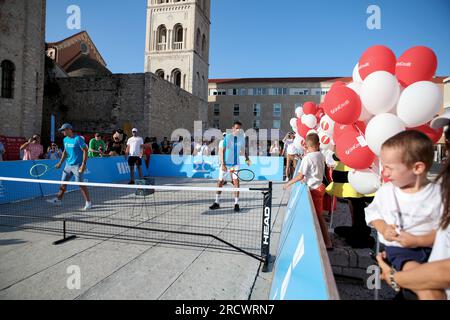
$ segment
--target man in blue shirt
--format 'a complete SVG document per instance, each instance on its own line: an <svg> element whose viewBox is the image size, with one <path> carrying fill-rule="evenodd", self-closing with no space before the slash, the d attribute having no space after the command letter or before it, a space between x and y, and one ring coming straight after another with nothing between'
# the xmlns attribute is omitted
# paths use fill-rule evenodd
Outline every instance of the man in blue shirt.
<svg viewBox="0 0 450 320"><path fill-rule="evenodd" d="M62 176L62 181L70 181L73 175L76 182L83 182L83 174L86 168L86 164L88 157L88 148L83 138L73 133L73 127L69 124L64 124L59 130L65 136L64 141L64 150L61 159L55 167L57 170L61 167L63 162L66 160L66 164ZM89 198L89 194L86 186L80 186L81 193L85 201L85 207L82 209L86 211L93 207ZM60 190L56 198L47 201L53 204L61 204L62 199L67 188L67 185L61 185Z"/></svg>
<svg viewBox="0 0 450 320"><path fill-rule="evenodd" d="M217 188L222 188L224 184L227 175L230 174L235 188L239 188L239 180L236 173L239 169L240 161L240 155L245 153L246 163L250 166L250 161L248 155L248 151L246 147L246 143L245 136L242 129L242 123L237 121L233 124L232 133L227 134L224 138L223 143L223 147L219 149L219 153L223 159L220 159L221 166ZM221 191L217 192L215 202L210 207L211 210L215 210L220 208L220 199ZM240 212L239 201L239 192L235 192L235 199L234 212Z"/></svg>

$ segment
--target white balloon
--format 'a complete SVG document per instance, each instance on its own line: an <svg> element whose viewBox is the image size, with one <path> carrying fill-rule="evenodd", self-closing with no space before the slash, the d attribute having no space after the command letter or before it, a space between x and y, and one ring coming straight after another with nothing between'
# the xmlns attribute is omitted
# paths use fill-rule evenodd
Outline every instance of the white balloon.
<svg viewBox="0 0 450 320"><path fill-rule="evenodd" d="M375 154L379 156L381 151L382 144L387 140L393 136L405 130L406 129L405 125L401 119L394 115L389 113L383 113L376 116L370 120L368 124L366 129L365 136L367 143L369 147Z"/></svg>
<svg viewBox="0 0 450 320"><path fill-rule="evenodd" d="M352 82L348 84L347 87L351 89L357 93L359 96L361 92L362 83L354 82Z"/></svg>
<svg viewBox="0 0 450 320"><path fill-rule="evenodd" d="M335 122L327 115L325 115L321 118L320 123L320 127L319 125L320 130L321 130L328 135L332 136L333 135Z"/></svg>
<svg viewBox="0 0 450 320"><path fill-rule="evenodd" d="M367 122L375 116L369 112L364 106L362 106L361 113L361 114L358 120L361 121L368 123Z"/></svg>
<svg viewBox="0 0 450 320"><path fill-rule="evenodd" d="M373 116L373 114L368 111L366 107L362 104L361 114L358 120L361 121L366 121L370 120ZM353 82L349 84L346 86L354 91L359 95L361 94L362 83Z"/></svg>
<svg viewBox="0 0 450 320"><path fill-rule="evenodd" d="M290 121L290 126L293 128L297 129L297 118L292 118Z"/></svg>
<svg viewBox="0 0 450 320"><path fill-rule="evenodd" d="M316 119L315 115L309 114L307 115L303 115L301 118L302 123L308 127L309 128L315 128L317 124L317 117Z"/></svg>
<svg viewBox="0 0 450 320"><path fill-rule="evenodd" d="M361 101L369 113L374 114L374 115L388 112L395 106L398 101L400 93L400 86L395 76L388 72L384 71L378 71L369 75L364 81L361 88Z"/></svg>
<svg viewBox="0 0 450 320"><path fill-rule="evenodd" d="M303 115L304 114L303 107L300 106L296 108L295 113L297 117L297 118L301 118Z"/></svg>
<svg viewBox="0 0 450 320"><path fill-rule="evenodd" d="M375 193L379 189L381 185L380 176L376 174L377 170L366 169L362 170L350 171L348 174L348 178L349 182L354 189L358 192L365 195Z"/></svg>
<svg viewBox="0 0 450 320"><path fill-rule="evenodd" d="M439 86L429 81L420 81L408 86L401 94L397 107L397 114L399 118L403 120L407 127L416 127L426 123L431 120L432 120L435 115L438 114L443 104L443 93Z"/></svg>
<svg viewBox="0 0 450 320"><path fill-rule="evenodd" d="M312 129L308 131L306 136L310 135L311 134L317 134L318 136L318 132L319 131Z"/></svg>
<svg viewBox="0 0 450 320"><path fill-rule="evenodd" d="M357 83L362 83L363 81L360 75L359 70L359 63L356 63L356 64L353 70L353 81Z"/></svg>
<svg viewBox="0 0 450 320"><path fill-rule="evenodd" d="M326 145L320 144L320 149L322 152L329 151L333 152L334 144L331 143Z"/></svg>
<svg viewBox="0 0 450 320"><path fill-rule="evenodd" d="M300 150L304 149L303 148L304 140L305 142L304 138L297 134L294 139L293 143L295 148L299 149Z"/></svg>
<svg viewBox="0 0 450 320"><path fill-rule="evenodd" d="M332 142L332 141L331 137L327 135L327 134L323 132L319 132L318 134L320 143L320 147L324 149L325 150L331 149L333 147Z"/></svg>

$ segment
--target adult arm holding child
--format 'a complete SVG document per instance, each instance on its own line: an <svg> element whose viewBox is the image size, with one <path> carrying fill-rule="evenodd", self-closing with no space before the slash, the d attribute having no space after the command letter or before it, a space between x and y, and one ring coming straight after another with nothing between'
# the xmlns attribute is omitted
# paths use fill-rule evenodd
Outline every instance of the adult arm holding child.
<svg viewBox="0 0 450 320"><path fill-rule="evenodd" d="M385 281L388 285L392 286L392 279L401 288L407 288L413 290L428 290L432 289L437 290L442 290L450 287L450 259L436 261L423 264L413 269L405 271L393 272L390 266L384 261L385 253L381 253L376 257L381 270L380 278Z"/></svg>

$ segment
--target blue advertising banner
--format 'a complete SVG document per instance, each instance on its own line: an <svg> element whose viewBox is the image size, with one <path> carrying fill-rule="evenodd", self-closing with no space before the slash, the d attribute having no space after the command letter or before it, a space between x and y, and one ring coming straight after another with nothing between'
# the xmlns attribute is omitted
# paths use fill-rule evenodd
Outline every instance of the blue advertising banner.
<svg viewBox="0 0 450 320"><path fill-rule="evenodd" d="M272 300L328 300L337 296L337 291L332 298L329 293L334 289L328 287L325 264L330 262L323 260L320 254L319 237L321 237L320 231L316 229L314 218L315 212L312 205L308 187L301 183L296 183L292 188L291 195L286 210L278 249L273 281L269 298Z"/></svg>
<svg viewBox="0 0 450 320"><path fill-rule="evenodd" d="M0 162L0 177L5 177L31 179L51 180L60 181L64 165L59 169L54 168L58 160L38 160L36 161L22 161ZM110 158L92 158L88 160L87 167L84 176L84 182L110 183L129 180L130 176L130 170L127 162L124 157L112 157ZM38 197L39 196L56 194L59 186L46 184L24 183L5 181L0 181L0 204L5 203ZM36 177L32 168L38 166L40 172L45 172L42 176ZM148 171L145 165L143 167L143 174L147 175ZM69 190L75 188L69 186ZM48 168L46 172L44 168Z"/></svg>
<svg viewBox="0 0 450 320"><path fill-rule="evenodd" d="M205 157L179 156L173 157L169 155L152 155L148 168L143 160L143 176L164 177L178 177L212 179L217 179L219 174L218 157ZM0 162L0 177L49 180L60 181L63 169L53 169L58 160L39 160L37 161L22 161ZM87 169L84 175L85 182L112 183L130 180L130 170L125 157L111 157L109 158L89 158L87 165ZM0 204L38 197L39 196L56 194L58 190L58 185L25 183L0 181ZM250 169L255 172L255 180L264 180L281 181L283 174L283 158L273 157L251 157L252 164ZM49 168L42 176L36 177L32 170L33 166L39 166L40 171ZM240 169L250 168L245 164Z"/></svg>
<svg viewBox="0 0 450 320"><path fill-rule="evenodd" d="M159 155L152 155L150 162L150 176L171 177L201 178L212 179L218 179L220 167L217 156L181 156ZM252 163L250 167L245 164L245 159L243 156L240 160L241 165L239 169L251 169L255 174L255 180L260 181L282 181L283 177L283 157L249 157Z"/></svg>

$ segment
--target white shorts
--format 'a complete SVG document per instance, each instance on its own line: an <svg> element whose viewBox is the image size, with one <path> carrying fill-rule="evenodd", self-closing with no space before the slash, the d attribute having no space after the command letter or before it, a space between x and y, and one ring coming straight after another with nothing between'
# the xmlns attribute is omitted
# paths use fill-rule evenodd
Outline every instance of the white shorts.
<svg viewBox="0 0 450 320"><path fill-rule="evenodd" d="M219 177L219 181L224 181L231 173L232 177L232 180L237 180L238 178L237 174L235 172L239 170L239 165L235 165L237 166L227 166L228 171L223 171L220 167ZM231 171L233 171L232 175L231 172Z"/></svg>

